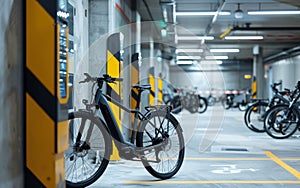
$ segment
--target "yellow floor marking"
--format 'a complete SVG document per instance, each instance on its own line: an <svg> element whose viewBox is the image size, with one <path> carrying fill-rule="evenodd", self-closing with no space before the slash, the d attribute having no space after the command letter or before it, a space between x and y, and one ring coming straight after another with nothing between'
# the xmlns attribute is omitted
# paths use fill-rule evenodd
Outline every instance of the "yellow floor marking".
<svg viewBox="0 0 300 188"><path fill-rule="evenodd" d="M123 183L126 184L139 184L137 185L146 184L300 184L300 181L286 180L217 180L199 181L170 181L166 180L164 181L127 181Z"/></svg>
<svg viewBox="0 0 300 188"><path fill-rule="evenodd" d="M269 157L275 162L283 168L289 172L293 175L298 179L300 180L300 173L296 170L287 164L285 163L280 159L272 153L268 151L265 151L265 154Z"/></svg>

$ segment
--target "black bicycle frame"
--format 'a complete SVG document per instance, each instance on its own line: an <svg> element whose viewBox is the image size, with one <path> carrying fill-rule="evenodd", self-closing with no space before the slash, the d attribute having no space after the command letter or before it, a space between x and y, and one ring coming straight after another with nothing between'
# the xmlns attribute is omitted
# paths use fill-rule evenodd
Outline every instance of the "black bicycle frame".
<svg viewBox="0 0 300 188"><path fill-rule="evenodd" d="M274 104L276 99L280 99L280 101L283 101L285 103L289 103L290 101L282 96L282 95L276 93L272 98L270 103L269 104L269 105L271 108Z"/></svg>
<svg viewBox="0 0 300 188"><path fill-rule="evenodd" d="M134 109L129 109L124 106L114 99L104 94L100 88L98 88L96 93L95 96L95 101L96 107L100 109L103 115L105 121L110 132L110 135L118 142L114 142L119 151L124 145L124 144L128 146L134 146L133 141L132 143L125 141L119 128L114 115L109 105L108 100L122 109L129 113L135 113L135 118L137 118L141 119L146 117L150 111L149 111L144 115L140 113L138 109L132 110ZM138 100L137 109L138 107L139 102ZM134 121L134 124L138 122Z"/></svg>

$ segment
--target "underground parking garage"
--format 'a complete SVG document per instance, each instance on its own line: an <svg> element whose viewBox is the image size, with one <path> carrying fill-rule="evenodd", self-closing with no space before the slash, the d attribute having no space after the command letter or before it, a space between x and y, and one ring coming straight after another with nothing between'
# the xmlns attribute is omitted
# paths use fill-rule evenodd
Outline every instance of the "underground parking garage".
<svg viewBox="0 0 300 188"><path fill-rule="evenodd" d="M299 62L300 20L299 3L291 0L256 0L251 2L242 0L134 0L58 0L50 2L42 0L29 0L24 2L14 1L5 1L0 8L1 16L0 38L1 80L0 91L1 97L0 142L3 149L0 187L138 187L143 186L158 187L299 187L300 182L299 131L300 66Z"/></svg>

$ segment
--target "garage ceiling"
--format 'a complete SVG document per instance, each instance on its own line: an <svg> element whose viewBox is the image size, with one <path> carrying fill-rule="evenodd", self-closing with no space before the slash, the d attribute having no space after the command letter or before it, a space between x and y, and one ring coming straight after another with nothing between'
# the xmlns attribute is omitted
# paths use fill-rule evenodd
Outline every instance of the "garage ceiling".
<svg viewBox="0 0 300 188"><path fill-rule="evenodd" d="M282 55L289 55L293 53L298 53L300 41L300 14L292 15L249 15L247 11L258 10L299 10L300 0L220 0L141 0L138 4L138 10L140 13L143 21L159 21L164 20L167 25L168 35L165 39L157 35L153 37L160 37L160 40L168 40L174 41L174 46L179 49L198 49L202 48L206 51L210 49L216 49L233 48L241 50L237 53L213 53L213 55L227 55L229 59L225 62L234 61L251 61L253 52L253 46L258 45L263 48L263 56L266 60L270 60L274 57L279 57ZM217 11L221 12L225 11L230 12L230 15L206 16L172 16L179 12L203 12L205 11ZM263 40L226 40L224 36L263 36ZM174 40L182 36L213 36L214 40ZM243 18L236 18L234 13L238 9L238 5L243 12ZM169 16L163 16L164 8ZM203 56L203 54L197 53L191 55L196 55ZM176 12L171 8L174 4ZM176 19L169 19L175 17Z"/></svg>

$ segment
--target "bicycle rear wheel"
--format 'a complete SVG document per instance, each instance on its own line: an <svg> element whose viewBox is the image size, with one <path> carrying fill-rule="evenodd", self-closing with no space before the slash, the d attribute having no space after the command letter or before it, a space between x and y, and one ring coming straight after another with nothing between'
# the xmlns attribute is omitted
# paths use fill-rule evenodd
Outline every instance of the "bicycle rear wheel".
<svg viewBox="0 0 300 188"><path fill-rule="evenodd" d="M198 113L203 113L207 110L208 102L206 98L199 96L198 95L199 100L199 104Z"/></svg>
<svg viewBox="0 0 300 188"><path fill-rule="evenodd" d="M244 121L247 127L251 130L255 132L265 132L264 125L264 119L265 115L268 105L268 103L264 102L257 102L248 107L244 115Z"/></svg>
<svg viewBox="0 0 300 188"><path fill-rule="evenodd" d="M102 175L106 168L109 162L111 151L111 140L106 129L103 122L102 122L91 114L87 112L73 112L69 114L69 139L70 145L69 149L65 151L65 169L66 187L85 187L93 183Z"/></svg>
<svg viewBox="0 0 300 188"><path fill-rule="evenodd" d="M137 134L137 146L142 148L160 145L159 147L155 147L149 151L144 153L145 158L142 158L142 162L144 166L149 173L155 177L162 179L166 179L170 178L176 174L179 170L183 162L185 148L184 144L184 140L182 132L180 125L173 115L167 115L165 111L158 110L152 112L140 123L139 130Z"/></svg>
<svg viewBox="0 0 300 188"><path fill-rule="evenodd" d="M292 106L291 110L288 105L283 104L281 105L277 105L271 108L268 112L265 119L264 124L265 129L268 135L274 138L279 139L284 139L289 137L295 133L298 128L299 120L299 115L298 111L294 108Z"/></svg>

